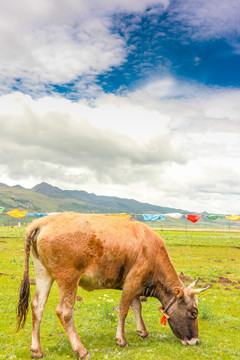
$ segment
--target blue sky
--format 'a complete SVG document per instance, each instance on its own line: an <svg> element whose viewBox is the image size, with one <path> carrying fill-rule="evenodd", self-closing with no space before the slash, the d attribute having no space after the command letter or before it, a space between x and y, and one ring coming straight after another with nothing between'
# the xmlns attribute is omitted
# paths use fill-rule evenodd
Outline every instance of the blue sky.
<svg viewBox="0 0 240 360"><path fill-rule="evenodd" d="M0 63L0 121L1 125L0 182L31 187L43 180L65 189L81 189L98 194L128 197L155 204L199 211L230 213L240 213L238 202L240 169L236 166L240 153L240 0L234 0L142 0L102 1L64 0L40 1L37 6L29 0L1 2L0 37L1 56Z"/></svg>
<svg viewBox="0 0 240 360"><path fill-rule="evenodd" d="M22 20L16 24L20 35L14 35L10 28L8 38L15 40L22 35L22 46L17 45L22 52L20 56L13 48L16 42L2 44L10 54L6 61L13 61L12 67L2 61L2 78L7 91L18 90L36 96L55 92L76 100L80 98L94 96L94 90L117 93L136 89L152 78L173 75L177 80L197 82L209 86L238 87L240 78L239 66L240 52L239 42L240 38L239 20L240 6L239 1L212 1L210 5L207 0L189 1L165 1L142 1L139 6L129 8L123 0L122 6L104 4L94 10L95 0L89 7L85 6L86 17L83 21L80 5L75 19L71 11L65 19L59 10L61 16L60 20L50 16L45 8L46 13L39 11L39 17L36 10L36 23L30 19L31 13L23 16ZM15 6L12 0L8 9L4 9L11 18L11 6ZM101 57L106 48L108 53L106 58L102 60L96 58ZM64 66L72 70L64 76ZM71 0L72 8L72 12L78 3ZM100 30L100 36L95 37L98 30ZM83 57L81 51L82 44L84 46ZM56 52L51 52L51 45ZM57 69L53 68L56 60ZM68 55L64 58L64 50ZM71 55L75 57L75 64ZM37 83L39 89L35 89ZM6 30L3 25L2 31ZM25 0L27 6L29 1Z"/></svg>
<svg viewBox="0 0 240 360"><path fill-rule="evenodd" d="M239 69L240 61L240 53L236 53L234 48L224 36L215 38L199 39L193 40L189 34L186 34L187 30L185 26L180 24L171 13L171 9L167 9L161 14L156 13L152 14L147 14L152 11L150 9L141 16L127 15L120 15L116 17L114 31L126 39L126 45L128 49L128 55L125 62L121 67L115 68L105 74L101 74L98 78L103 85L104 91L116 91L120 88L134 88L138 87L140 82L143 82L152 77L159 77L167 73L186 81L194 81L211 86L229 86L238 87L240 83L240 73ZM236 36L233 28L232 39Z"/></svg>

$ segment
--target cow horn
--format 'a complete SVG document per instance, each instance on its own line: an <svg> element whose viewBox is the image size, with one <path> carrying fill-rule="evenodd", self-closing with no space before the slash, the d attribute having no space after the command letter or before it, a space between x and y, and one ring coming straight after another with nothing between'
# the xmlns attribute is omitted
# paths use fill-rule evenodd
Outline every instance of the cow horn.
<svg viewBox="0 0 240 360"><path fill-rule="evenodd" d="M200 278L199 276L196 280L187 286L187 289L191 289L196 285Z"/></svg>
<svg viewBox="0 0 240 360"><path fill-rule="evenodd" d="M210 287L211 286L207 286L207 287L199 289L190 289L189 295L194 295L200 293L209 289Z"/></svg>

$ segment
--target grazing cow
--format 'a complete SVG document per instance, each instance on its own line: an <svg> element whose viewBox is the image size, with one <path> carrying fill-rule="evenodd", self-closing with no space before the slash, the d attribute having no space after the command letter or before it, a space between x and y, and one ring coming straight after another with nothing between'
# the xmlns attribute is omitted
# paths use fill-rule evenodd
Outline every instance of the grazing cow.
<svg viewBox="0 0 240 360"><path fill-rule="evenodd" d="M158 298L163 306L163 312L174 334L185 344L195 345L199 343L198 336L198 319L197 300L195 294L207 289L193 290L193 286L196 282L185 288L178 276L169 257L166 247L162 239L145 225L136 221L101 215L83 215L72 213L64 213L56 215L51 215L34 221L28 226L25 241L24 275L21 285L18 308L18 329L22 328L25 323L28 309L29 291L29 260L31 247L34 262L36 279L36 291L31 304L32 310L32 331L31 354L33 358L41 358L43 354L40 344L40 325L45 305L54 279L59 287L59 301L56 312L75 352L82 359L89 359L90 355L82 343L75 329L73 319L73 311L78 285L84 289L90 291L98 289L117 289L122 290L122 294L119 307L119 317L116 338L117 344L123 347L127 345L125 337L124 326L129 307L132 306L136 318L138 335L144 338L148 336L141 314L141 307L140 296L150 296Z"/></svg>

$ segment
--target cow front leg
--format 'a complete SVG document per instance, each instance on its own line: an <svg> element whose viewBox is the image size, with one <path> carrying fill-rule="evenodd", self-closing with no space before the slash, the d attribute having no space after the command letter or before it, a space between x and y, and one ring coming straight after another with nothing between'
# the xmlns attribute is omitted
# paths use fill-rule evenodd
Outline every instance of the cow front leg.
<svg viewBox="0 0 240 360"><path fill-rule="evenodd" d="M123 291L120 302L119 306L118 317L118 324L116 336L116 344L122 347L123 347L127 346L127 342L126 342L124 326L125 326L125 321L130 305L132 301L132 298L130 298Z"/></svg>
<svg viewBox="0 0 240 360"><path fill-rule="evenodd" d="M135 297L132 302L131 307L134 313L136 319L137 325L137 330L138 334L140 337L144 338L148 337L148 333L145 326L141 313L142 307L142 305L139 297Z"/></svg>
<svg viewBox="0 0 240 360"><path fill-rule="evenodd" d="M116 344L125 347L127 344L125 336L125 320L130 306L140 286L140 280L139 282L137 281L138 277L138 268L133 268L131 272L128 275L124 283L122 295L120 300L118 316L119 316L118 320L118 324L116 336Z"/></svg>
<svg viewBox="0 0 240 360"><path fill-rule="evenodd" d="M73 309L75 301L78 285L79 279L74 278L74 274L67 282L67 279L61 280L57 281L59 288L60 295L59 298L59 302L57 308L57 314L64 329L68 337L72 347L75 353L82 359L90 359L91 357L87 350L83 345L78 335L74 325L73 316Z"/></svg>

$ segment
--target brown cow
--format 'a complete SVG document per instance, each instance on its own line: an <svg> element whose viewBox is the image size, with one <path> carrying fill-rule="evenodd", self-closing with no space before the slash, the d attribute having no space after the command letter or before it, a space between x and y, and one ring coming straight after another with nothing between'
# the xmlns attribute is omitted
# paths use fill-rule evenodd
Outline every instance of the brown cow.
<svg viewBox="0 0 240 360"><path fill-rule="evenodd" d="M197 302L195 294L206 289L193 290L192 287L195 283L188 287L184 287L173 266L164 243L161 238L144 224L135 221L100 215L83 215L72 213L64 213L57 215L51 215L34 221L27 229L25 244L24 277L21 285L18 309L18 329L24 326L27 316L29 293L29 259L31 246L34 263L36 279L36 291L31 304L32 310L32 338L31 347L32 357L39 358L44 356L40 345L40 324L45 306L53 281L57 282L60 295L57 310L57 314L74 350L81 359L89 359L90 355L81 342L74 326L73 317L73 311L78 285L87 290L104 289L122 289L122 294L119 307L119 318L116 336L117 345L123 346L127 344L124 331L125 319L131 304L136 318L138 335L144 338L148 336L141 314L141 303L138 296L150 296L158 298L163 305L166 316L174 334L185 344L195 345L199 343L198 337Z"/></svg>

